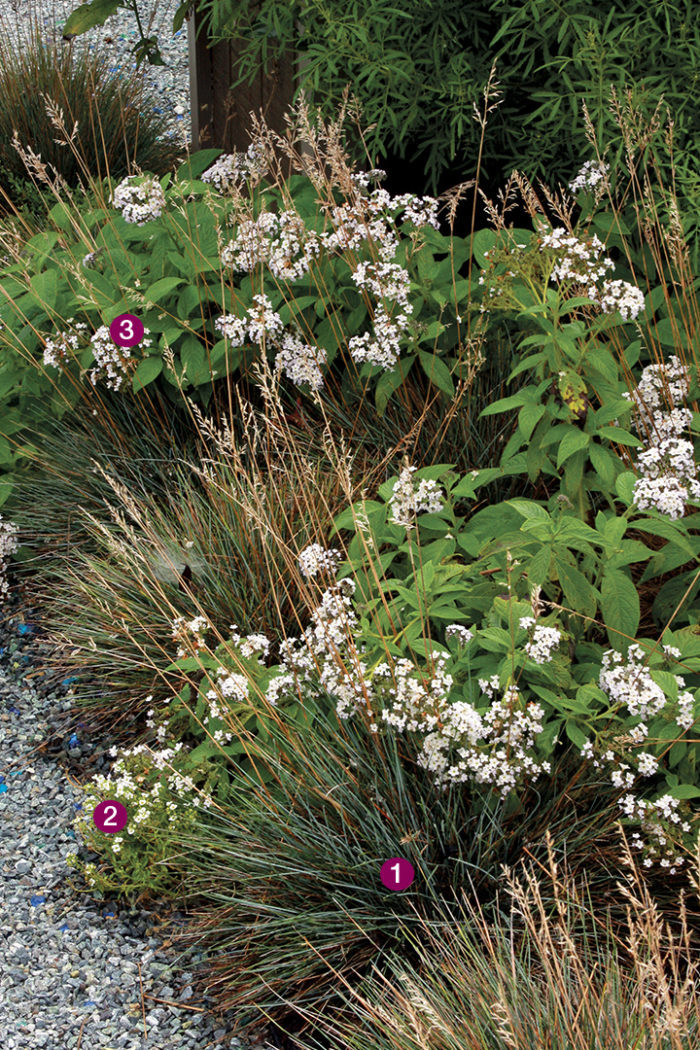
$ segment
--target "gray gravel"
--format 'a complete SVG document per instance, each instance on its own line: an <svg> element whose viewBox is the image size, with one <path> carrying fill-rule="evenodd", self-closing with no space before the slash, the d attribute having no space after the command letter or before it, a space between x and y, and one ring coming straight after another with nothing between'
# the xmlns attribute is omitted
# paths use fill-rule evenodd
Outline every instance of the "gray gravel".
<svg viewBox="0 0 700 1050"><path fill-rule="evenodd" d="M162 946L166 935L154 912L96 899L86 892L82 878L65 864L66 856L77 849L72 823L79 798L66 773L69 765L74 780L95 745L82 744L66 689L45 684L49 672L41 667L42 642L36 642L20 611L0 626L0 1046L5 1050L190 1050L231 1050L242 1045L232 1035L234 1018L215 1018L206 999L198 1002L194 992L196 955L178 960L176 949ZM63 745L53 757L44 741L56 741L56 726L64 723ZM140 964L144 996L145 1030L138 970ZM182 923L186 917L177 911L169 920ZM169 1000L176 1005L161 1004L148 996ZM186 1007L204 1007L204 1013Z"/></svg>
<svg viewBox="0 0 700 1050"><path fill-rule="evenodd" d="M79 4L81 0L0 0L0 31L7 34L21 46L28 35L29 24L35 17L46 37L61 41L61 46L100 52L113 59L113 68L127 71L137 67L130 50L139 41L136 20L132 12L120 9L106 20L104 27L98 27L76 38L70 45L62 42L62 30L68 16ZM187 22L174 37L172 31L173 17L180 0L139 0L139 12L147 36L156 35L166 67L150 66L145 60L140 70L145 82L159 97L159 109L166 115L169 137L191 137L191 117Z"/></svg>

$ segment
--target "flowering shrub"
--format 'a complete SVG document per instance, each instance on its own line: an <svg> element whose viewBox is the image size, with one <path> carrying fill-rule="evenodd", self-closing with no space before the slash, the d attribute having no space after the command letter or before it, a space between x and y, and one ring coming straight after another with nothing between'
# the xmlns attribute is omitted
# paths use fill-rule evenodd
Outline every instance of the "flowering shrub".
<svg viewBox="0 0 700 1050"><path fill-rule="evenodd" d="M118 758L116 748L110 752L116 759L109 776L98 774L83 787L82 810L74 823L80 842L99 858L97 862L72 855L68 864L81 872L89 885L101 892L109 890L128 897L152 893L168 896L177 894L177 878L181 876L181 866L177 864L179 839L183 832L196 826L198 806L211 806L211 797L196 786L194 780L178 771L184 744L180 742L155 750L144 744L125 750ZM95 807L106 799L120 802L127 808L128 824L118 834L105 834L97 830L92 818Z"/></svg>
<svg viewBox="0 0 700 1050"><path fill-rule="evenodd" d="M606 579L615 579L622 605L635 587L619 566L651 555L638 541L623 538L627 527L634 524L631 498L622 517L600 512L593 531L559 508L556 518L532 501L516 500L476 513L466 525L454 512L455 497L473 496L481 478L458 481L440 467L418 471L418 484L409 468L382 488L385 504L364 501L336 519L336 527L357 529L339 579L326 590L303 637L287 645L280 674L301 677L306 689L334 695L339 716L348 719L359 709L368 713L374 733L386 725L420 739L419 762L443 784L466 782L491 785L504 796L546 773L562 732L596 768L609 768L612 786L639 789L639 781L663 776L666 788L652 801L628 792L619 804L626 821L640 823L648 838L633 836L649 867L655 858L674 875L684 863L683 850L693 849L696 817L687 800L700 796L695 770L697 744L686 737L700 714L699 645L692 630L666 631L661 649L649 638L630 645L626 654L600 645L601 624L594 619L599 602L614 615ZM380 580L384 609L367 567L380 549L382 569L392 568L391 577ZM563 549L586 550L585 574L562 559ZM693 670L691 687L669 669L676 660ZM621 631L633 636L638 620L633 601ZM560 572L558 588L544 571L543 551ZM415 496L430 484L431 506L426 514ZM583 628L579 611L586 598L593 601ZM469 565L454 557L459 549L478 557ZM526 517L518 533L508 531L514 518ZM359 602L357 595L362 568L366 587ZM560 587L571 608L555 602ZM397 525L397 501L404 507ZM581 602L571 601L580 586Z"/></svg>
<svg viewBox="0 0 700 1050"><path fill-rule="evenodd" d="M193 156L173 177L131 176L119 183L101 206L97 191L83 210L59 202L49 214L53 228L32 238L0 272L0 350L0 384L3 406L1 434L8 439L47 411L60 415L74 405L84 379L135 392L155 382L207 402L218 379L247 373L256 356L266 354L289 382L315 395L337 357L373 391L379 414L415 365L447 396L453 396L464 353L448 304L468 298L470 284L455 273L468 256L467 243L437 234L436 200L368 188L383 172L355 173L342 201L335 186L319 215L315 186L307 176L293 175L283 187L266 185L271 160L259 141L244 154L226 156L209 149ZM148 336L132 351L112 346L107 326L125 311L139 315ZM0 465L12 466L16 459L9 446L0 448Z"/></svg>
<svg viewBox="0 0 700 1050"><path fill-rule="evenodd" d="M230 638L211 650L205 638L213 629L203 616L188 621L181 616L172 623L173 638L178 644L176 661L164 670L189 679L167 702L148 708L146 725L155 739L118 752L115 747L109 752L115 760L110 775L97 775L84 785L83 810L75 825L82 841L100 860L72 859L71 864L84 874L89 886L127 896L137 893L175 894L182 870L175 847L181 835L197 826L197 808L208 809L227 798L230 776L254 776L270 790L271 771L257 767L248 754L257 735L267 740L268 705L279 707L287 722L311 727L314 710L303 706L294 694L294 678L264 667L270 644L263 634L250 634L242 638L233 624ZM98 803L110 799L122 802L130 815L126 828L116 836L98 833L90 816ZM306 557L307 566L315 559L310 547Z"/></svg>

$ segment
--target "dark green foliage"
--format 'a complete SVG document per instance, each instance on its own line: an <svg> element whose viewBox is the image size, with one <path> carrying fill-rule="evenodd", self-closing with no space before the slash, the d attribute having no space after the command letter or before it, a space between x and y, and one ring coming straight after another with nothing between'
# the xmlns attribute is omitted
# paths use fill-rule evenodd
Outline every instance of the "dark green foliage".
<svg viewBox="0 0 700 1050"><path fill-rule="evenodd" d="M516 167L530 178L569 181L591 155L581 103L584 99L600 142L618 141L610 109L610 85L628 86L648 117L662 96L675 121L674 151L683 216L693 230L700 186L693 147L700 129L700 118L695 104L700 66L700 26L693 1L641 0L612 5L568 0L554 6L546 0L481 0L467 5L461 0L312 0L264 0L255 7L242 0L199 0L199 8L206 14L212 38L242 37L242 53L234 85L250 82L262 63L267 70L286 46L297 48L299 83L326 115L335 112L348 82L361 104L368 151L378 162L392 154L423 166L429 193L471 175L476 165L481 128L474 119L473 105L483 109L483 94L494 59L502 100L491 116L483 154L483 170L498 183ZM358 140L358 162L365 155ZM622 142L615 151L623 156Z"/></svg>

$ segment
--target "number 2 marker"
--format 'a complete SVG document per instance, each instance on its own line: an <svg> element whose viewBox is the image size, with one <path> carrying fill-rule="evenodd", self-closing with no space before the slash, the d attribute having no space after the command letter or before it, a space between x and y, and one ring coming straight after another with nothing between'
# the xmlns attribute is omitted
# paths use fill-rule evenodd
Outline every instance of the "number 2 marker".
<svg viewBox="0 0 700 1050"><path fill-rule="evenodd" d="M106 800L98 804L93 811L93 820L97 829L106 834L112 834L122 830L126 826L128 819L128 814L126 808L122 803L112 800Z"/></svg>

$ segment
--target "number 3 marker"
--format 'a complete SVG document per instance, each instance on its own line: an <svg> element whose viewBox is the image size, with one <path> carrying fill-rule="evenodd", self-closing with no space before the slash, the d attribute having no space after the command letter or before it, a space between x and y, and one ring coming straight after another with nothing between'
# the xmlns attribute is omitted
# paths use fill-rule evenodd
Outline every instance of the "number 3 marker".
<svg viewBox="0 0 700 1050"><path fill-rule="evenodd" d="M132 347L140 343L144 335L144 325L138 317L130 314L122 314L115 318L110 325L109 330L111 339L117 346L124 347Z"/></svg>
<svg viewBox="0 0 700 1050"><path fill-rule="evenodd" d="M128 814L124 805L118 801L106 800L98 804L93 811L93 820L98 830L106 834L111 834L120 831L126 826L128 819Z"/></svg>

